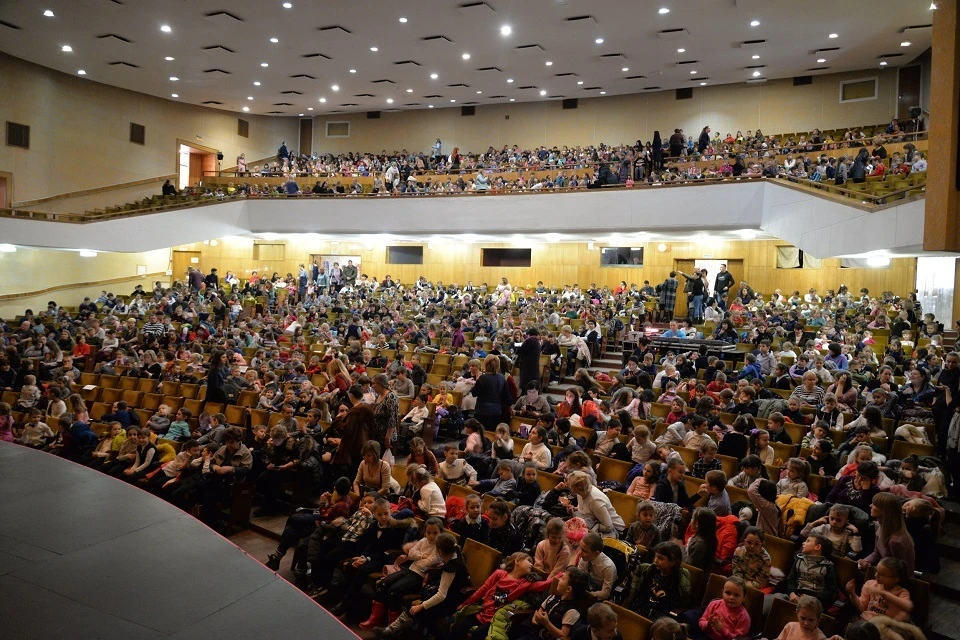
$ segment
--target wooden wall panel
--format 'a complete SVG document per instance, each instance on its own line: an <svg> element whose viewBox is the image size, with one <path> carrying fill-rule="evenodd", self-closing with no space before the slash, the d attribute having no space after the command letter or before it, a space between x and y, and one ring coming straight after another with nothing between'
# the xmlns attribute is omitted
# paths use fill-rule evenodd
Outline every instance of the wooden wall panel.
<svg viewBox="0 0 960 640"><path fill-rule="evenodd" d="M785 243L776 240L688 242L667 243L666 251L658 252L656 242L645 243L644 267L601 267L599 247L591 251L586 243L532 244L532 267L486 268L481 266L481 247L513 247L509 244L471 244L443 243L424 245L424 265L386 265L386 246L341 242L334 251L329 241L315 241L306 236L295 236L281 242L286 242L285 260L254 261L252 239L228 238L217 241L217 246L199 243L173 248L201 252L200 268L205 272L215 266L222 276L229 269L246 279L255 268L262 275L296 273L299 263L308 263L311 254L361 255L362 272L381 278L387 274L402 282L412 282L422 275L433 281L463 284L467 282L496 284L502 276L519 286L534 285L540 280L549 285L578 284L585 286L594 283L614 287L620 280L641 285L645 279L654 284L661 282L673 268L676 260L715 259L743 260L743 273L733 272L738 281L744 279L757 291L768 293L778 288L786 294L815 288L821 292L846 284L854 292L864 287L877 294L888 289L901 296L915 289L916 258L895 258L888 269L840 269L840 259L824 259L822 269L779 270L775 268L776 245Z"/></svg>

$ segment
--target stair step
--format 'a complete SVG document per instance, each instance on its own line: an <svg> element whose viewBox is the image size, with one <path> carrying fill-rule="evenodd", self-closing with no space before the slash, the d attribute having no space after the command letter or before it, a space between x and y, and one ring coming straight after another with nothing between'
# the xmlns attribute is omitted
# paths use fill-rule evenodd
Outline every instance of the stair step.
<svg viewBox="0 0 960 640"><path fill-rule="evenodd" d="M960 524L960 502L956 498L949 497L941 499L940 503L946 512L945 517L945 521L948 523L956 523Z"/></svg>
<svg viewBox="0 0 960 640"><path fill-rule="evenodd" d="M931 593L930 602L930 618L929 622L930 632L927 636L930 640L936 640L952 638L957 638L960 627L960 601L936 590Z"/></svg>
<svg viewBox="0 0 960 640"><path fill-rule="evenodd" d="M938 549L941 558L948 558L956 561L960 561L960 527L953 523L949 523L944 528L944 530L937 540Z"/></svg>
<svg viewBox="0 0 960 640"><path fill-rule="evenodd" d="M960 561L950 558L941 556L940 560L941 568L939 574L931 574L927 577L930 583L938 587L937 591L943 596L952 600L960 606Z"/></svg>

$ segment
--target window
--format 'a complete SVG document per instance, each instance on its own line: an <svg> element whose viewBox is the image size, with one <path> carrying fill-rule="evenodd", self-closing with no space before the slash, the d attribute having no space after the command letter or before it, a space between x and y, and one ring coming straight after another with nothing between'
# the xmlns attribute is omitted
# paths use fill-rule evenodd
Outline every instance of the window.
<svg viewBox="0 0 960 640"><path fill-rule="evenodd" d="M423 264L423 246L402 246L387 246L387 264Z"/></svg>
<svg viewBox="0 0 960 640"><path fill-rule="evenodd" d="M840 93L839 102L844 103L874 100L878 99L878 77L844 81L840 81Z"/></svg>
<svg viewBox="0 0 960 640"><path fill-rule="evenodd" d="M249 122L243 119L238 119L238 131L237 135L240 137L249 138Z"/></svg>
<svg viewBox="0 0 960 640"><path fill-rule="evenodd" d="M253 257L255 261L285 260L285 249L286 245L282 243L255 243L253 249Z"/></svg>
<svg viewBox="0 0 960 640"><path fill-rule="evenodd" d="M6 125L6 144L9 146L20 147L28 150L30 146L30 126L7 121Z"/></svg>
<svg viewBox="0 0 960 640"><path fill-rule="evenodd" d="M145 126L140 124L130 123L130 142L142 145L145 145Z"/></svg>
<svg viewBox="0 0 960 640"><path fill-rule="evenodd" d="M481 250L481 258L482 266L487 267L531 267L531 249L521 249L485 248Z"/></svg>
<svg viewBox="0 0 960 640"><path fill-rule="evenodd" d="M601 249L601 266L643 266L643 247L606 247Z"/></svg>
<svg viewBox="0 0 960 640"><path fill-rule="evenodd" d="M326 121L326 138L346 138L350 136L350 121Z"/></svg>

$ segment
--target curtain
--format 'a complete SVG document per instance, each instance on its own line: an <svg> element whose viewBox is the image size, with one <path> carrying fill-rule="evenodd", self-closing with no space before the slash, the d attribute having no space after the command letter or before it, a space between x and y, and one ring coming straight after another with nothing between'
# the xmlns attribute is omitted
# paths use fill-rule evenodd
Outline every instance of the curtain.
<svg viewBox="0 0 960 640"><path fill-rule="evenodd" d="M862 258L841 258L841 268L871 268L868 259Z"/></svg>
<svg viewBox="0 0 960 640"><path fill-rule="evenodd" d="M807 253L804 253L803 258L803 269L821 269L823 266L823 258L816 258Z"/></svg>
<svg viewBox="0 0 960 640"><path fill-rule="evenodd" d="M799 252L798 248L790 246L777 246L777 257L776 268L781 269L791 269L800 267Z"/></svg>

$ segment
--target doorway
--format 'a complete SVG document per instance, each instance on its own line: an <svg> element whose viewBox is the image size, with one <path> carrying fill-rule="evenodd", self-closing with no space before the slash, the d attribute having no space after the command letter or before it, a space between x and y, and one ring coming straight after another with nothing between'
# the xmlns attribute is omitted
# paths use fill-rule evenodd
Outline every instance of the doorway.
<svg viewBox="0 0 960 640"><path fill-rule="evenodd" d="M310 155L312 152L312 143L313 123L312 119L301 119L300 122L299 145L299 149L298 153L304 155Z"/></svg>
<svg viewBox="0 0 960 640"><path fill-rule="evenodd" d="M12 173L4 172L0 172L0 208L6 209L11 208L13 198L12 189L12 185L13 177Z"/></svg>
<svg viewBox="0 0 960 640"><path fill-rule="evenodd" d="M217 176L219 167L217 158L218 150L193 143L178 138L177 143L177 189L181 190L187 187L200 185L205 177Z"/></svg>
<svg viewBox="0 0 960 640"><path fill-rule="evenodd" d="M173 279L186 282L188 267L200 268L200 263L201 251L172 250L172 275Z"/></svg>
<svg viewBox="0 0 960 640"><path fill-rule="evenodd" d="M676 306L674 312L675 317L682 318L687 316L687 296L683 292L683 287L686 281L679 273L681 271L689 274L696 268L707 269L711 292L712 297L714 283L721 264L726 264L728 272L733 275L735 283L734 288L744 279L744 261L740 259L676 259L673 269L678 272L678 279L679 283Z"/></svg>
<svg viewBox="0 0 960 640"><path fill-rule="evenodd" d="M922 70L920 65L912 65L898 69L898 92L897 117L903 129L907 122L912 120L909 112L912 107L920 106L920 101L922 78Z"/></svg>

